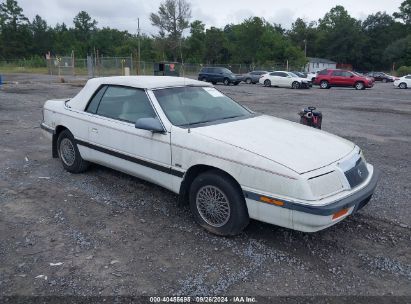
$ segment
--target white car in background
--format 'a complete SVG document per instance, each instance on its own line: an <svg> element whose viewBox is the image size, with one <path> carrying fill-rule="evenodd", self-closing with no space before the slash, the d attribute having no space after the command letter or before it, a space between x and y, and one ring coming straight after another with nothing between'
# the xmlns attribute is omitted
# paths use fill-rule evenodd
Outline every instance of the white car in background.
<svg viewBox="0 0 411 304"><path fill-rule="evenodd" d="M285 71L275 71L262 75L259 80L259 83L267 87L273 86L278 87L284 87L296 89L303 88L309 88L312 86L312 82L306 78L302 78L291 72Z"/></svg>
<svg viewBox="0 0 411 304"><path fill-rule="evenodd" d="M373 166L367 163L359 147L351 142L323 131L285 120L252 112L215 89L211 84L186 78L159 76L123 76L91 79L74 98L49 100L44 104L42 128L45 135L51 139L52 155L60 158L64 168L71 173L85 172L90 162L104 165L162 186L177 194L182 202L188 202L196 221L207 230L218 235L234 235L239 233L247 226L250 218L300 231L313 232L333 225L359 210L368 203L377 184L378 175Z"/></svg>
<svg viewBox="0 0 411 304"><path fill-rule="evenodd" d="M315 79L317 76L317 72L311 72L307 73L307 79L308 79L314 83Z"/></svg>
<svg viewBox="0 0 411 304"><path fill-rule="evenodd" d="M396 78L394 81L393 85L396 87L403 89L405 89L409 87L411 87L411 74L404 76L400 78Z"/></svg>

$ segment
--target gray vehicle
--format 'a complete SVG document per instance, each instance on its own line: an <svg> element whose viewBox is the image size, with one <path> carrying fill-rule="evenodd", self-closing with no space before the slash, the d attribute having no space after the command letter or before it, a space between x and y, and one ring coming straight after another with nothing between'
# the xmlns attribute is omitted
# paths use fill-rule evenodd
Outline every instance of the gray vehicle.
<svg viewBox="0 0 411 304"><path fill-rule="evenodd" d="M267 73L268 73L268 71L258 70L256 71L252 71L243 75L244 81L245 82L248 84L254 84L258 83L261 76Z"/></svg>
<svg viewBox="0 0 411 304"><path fill-rule="evenodd" d="M243 76L241 75L237 75L232 72L228 69L223 67L206 67L202 68L198 76L198 80L202 81L211 82L212 84L216 84L221 81L224 85L228 85L232 84L237 85L243 80Z"/></svg>

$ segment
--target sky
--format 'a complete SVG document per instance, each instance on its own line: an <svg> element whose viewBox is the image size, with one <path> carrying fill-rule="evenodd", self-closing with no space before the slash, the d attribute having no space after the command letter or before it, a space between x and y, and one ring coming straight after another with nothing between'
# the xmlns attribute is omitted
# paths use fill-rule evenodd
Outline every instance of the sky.
<svg viewBox="0 0 411 304"><path fill-rule="evenodd" d="M285 28L290 28L292 23L296 18L300 17L307 21L318 20L335 5L343 5L348 11L350 15L358 19L364 19L370 14L380 11L385 11L390 14L397 10L403 0L342 0L338 1L328 0L233 0L186 0L191 4L192 14L191 21L198 19L205 23L207 28L212 26L221 27L230 23L239 23L245 19L254 16L264 17L269 22L281 24ZM37 0L17 0L19 5L23 8L23 12L31 21L37 13L53 27L56 23L64 23L71 27L73 18L78 12L83 10L89 13L91 17L98 22L98 27L106 26L135 33L137 32L137 18L139 18L141 31L148 35L157 34L157 29L152 26L149 20L150 13L156 12L162 0L150 0L146 1L132 0Z"/></svg>

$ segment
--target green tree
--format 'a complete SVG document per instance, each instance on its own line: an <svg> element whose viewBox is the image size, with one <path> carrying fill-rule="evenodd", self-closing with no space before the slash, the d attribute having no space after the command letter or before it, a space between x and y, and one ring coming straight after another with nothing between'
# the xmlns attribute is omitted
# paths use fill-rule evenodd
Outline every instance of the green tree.
<svg viewBox="0 0 411 304"><path fill-rule="evenodd" d="M398 12L396 12L392 15L397 19L401 19L405 24L410 25L411 25L411 0L406 0L402 2L399 9L400 11Z"/></svg>
<svg viewBox="0 0 411 304"><path fill-rule="evenodd" d="M366 39L365 35L363 34L360 21L350 16L343 6L336 6L329 11L323 18L319 20L318 33L316 42L318 47L316 55L322 57L329 58L339 63L347 63L359 67L362 65L363 55L362 50L364 46Z"/></svg>
<svg viewBox="0 0 411 304"><path fill-rule="evenodd" d="M205 53L204 58L206 62L210 64L219 63L224 63L228 62L229 56L227 46L227 39L225 36L224 32L220 29L214 27L210 27L212 28L206 30L205 41Z"/></svg>
<svg viewBox="0 0 411 304"><path fill-rule="evenodd" d="M193 63L199 63L203 62L205 47L205 25L199 20L194 20L190 25L190 36L186 40L185 61Z"/></svg>
<svg viewBox="0 0 411 304"><path fill-rule="evenodd" d="M0 32L1 33L0 42L1 54L6 58L21 58L27 55L32 41L29 29L29 24L28 20L24 15L22 9L15 0L7 0L0 4L0 13L1 19L0 23L1 27Z"/></svg>
<svg viewBox="0 0 411 304"><path fill-rule="evenodd" d="M38 55L44 56L44 54L51 50L52 46L52 33L47 24L48 23L37 14L30 25L30 29L32 33L33 41L32 48L32 52Z"/></svg>
<svg viewBox="0 0 411 304"><path fill-rule="evenodd" d="M89 53L91 53L92 47L91 43L92 36L96 30L97 21L91 18L91 17L88 13L84 11L80 11L73 19L74 27L74 32L76 39L76 45L75 49L80 55L85 56Z"/></svg>
<svg viewBox="0 0 411 304"><path fill-rule="evenodd" d="M184 0L166 0L162 3L161 3L157 14L151 12L150 18L151 24L159 28L159 36L156 38L167 38L167 42L172 52L174 61L177 61L179 50L181 51L180 47L181 45L181 40L183 31L189 27L189 20L191 17L191 12L190 5Z"/></svg>

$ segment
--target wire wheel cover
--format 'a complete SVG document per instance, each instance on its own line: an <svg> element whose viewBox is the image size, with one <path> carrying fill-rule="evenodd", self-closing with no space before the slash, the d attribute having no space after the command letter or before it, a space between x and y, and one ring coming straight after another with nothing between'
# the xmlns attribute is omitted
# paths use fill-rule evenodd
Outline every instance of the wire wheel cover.
<svg viewBox="0 0 411 304"><path fill-rule="evenodd" d="M205 222L210 225L214 227L222 227L229 221L231 212L230 207L229 201L224 193L218 188L214 186L210 185L206 185L199 189L196 196L196 203L197 209L200 215Z"/></svg>

